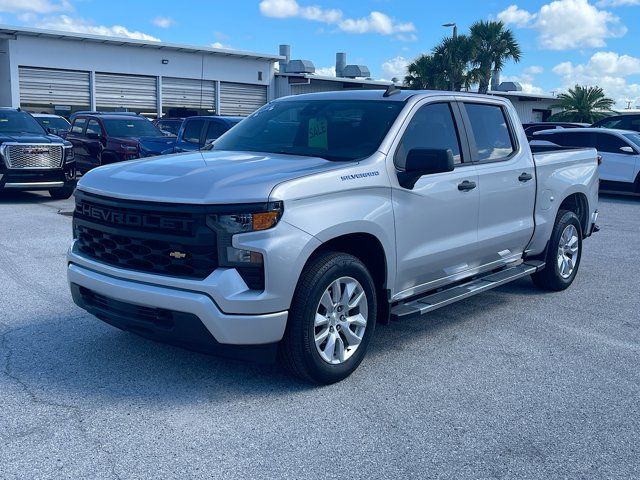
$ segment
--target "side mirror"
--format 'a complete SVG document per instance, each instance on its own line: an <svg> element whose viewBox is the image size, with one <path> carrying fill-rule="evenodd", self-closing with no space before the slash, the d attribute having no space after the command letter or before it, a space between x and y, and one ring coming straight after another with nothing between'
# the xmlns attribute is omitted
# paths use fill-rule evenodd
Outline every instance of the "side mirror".
<svg viewBox="0 0 640 480"><path fill-rule="evenodd" d="M425 175L449 172L455 169L453 154L451 149L411 149L407 155L404 171L398 173L399 184L405 188L412 189L419 178Z"/></svg>
<svg viewBox="0 0 640 480"><path fill-rule="evenodd" d="M87 138L97 140L102 138L102 137L99 133L93 132L86 132L86 136Z"/></svg>
<svg viewBox="0 0 640 480"><path fill-rule="evenodd" d="M620 151L624 153L630 154L634 154L636 153L634 149L632 147L628 146L622 146L624 147L620 147Z"/></svg>

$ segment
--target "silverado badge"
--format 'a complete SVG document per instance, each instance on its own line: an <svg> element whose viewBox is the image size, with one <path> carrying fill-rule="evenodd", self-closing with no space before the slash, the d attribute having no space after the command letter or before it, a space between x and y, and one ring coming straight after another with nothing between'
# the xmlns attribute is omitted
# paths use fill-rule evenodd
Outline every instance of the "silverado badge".
<svg viewBox="0 0 640 480"><path fill-rule="evenodd" d="M172 251L169 255L170 257L178 259L182 259L186 258L187 254L179 251Z"/></svg>

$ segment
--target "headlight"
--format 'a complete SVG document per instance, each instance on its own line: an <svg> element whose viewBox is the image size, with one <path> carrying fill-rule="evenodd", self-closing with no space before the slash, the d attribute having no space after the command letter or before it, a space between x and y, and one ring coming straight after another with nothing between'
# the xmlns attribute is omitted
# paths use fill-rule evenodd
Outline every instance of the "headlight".
<svg viewBox="0 0 640 480"><path fill-rule="evenodd" d="M129 145L123 144L121 144L120 147L123 151L132 152L133 152L137 151L137 147Z"/></svg>
<svg viewBox="0 0 640 480"><path fill-rule="evenodd" d="M74 150L72 146L65 146L64 148L63 146L65 163L68 163L74 161L75 157Z"/></svg>
<svg viewBox="0 0 640 480"><path fill-rule="evenodd" d="M260 253L242 249L238 249L232 246L232 237L237 234L266 230L275 226L281 218L283 211L283 202L273 202L266 205L264 209L257 211L250 211L227 214L211 215L207 216L207 225L218 233L218 243L219 265L229 267L262 266L263 259Z"/></svg>

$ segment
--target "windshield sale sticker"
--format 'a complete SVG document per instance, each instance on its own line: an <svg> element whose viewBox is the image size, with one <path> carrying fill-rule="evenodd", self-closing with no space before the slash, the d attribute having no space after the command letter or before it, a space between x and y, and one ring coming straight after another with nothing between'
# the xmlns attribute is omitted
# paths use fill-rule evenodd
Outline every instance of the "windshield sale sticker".
<svg viewBox="0 0 640 480"><path fill-rule="evenodd" d="M328 149L327 122L325 117L309 118L308 143L308 147L313 148Z"/></svg>

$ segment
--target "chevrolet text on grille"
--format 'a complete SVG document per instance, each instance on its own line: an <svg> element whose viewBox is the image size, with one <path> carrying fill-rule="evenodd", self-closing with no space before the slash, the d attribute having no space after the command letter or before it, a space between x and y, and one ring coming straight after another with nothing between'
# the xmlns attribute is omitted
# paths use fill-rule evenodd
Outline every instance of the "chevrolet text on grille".
<svg viewBox="0 0 640 480"><path fill-rule="evenodd" d="M193 221L186 219L174 218L156 215L141 214L126 212L121 212L106 208L84 203L79 203L76 207L76 212L81 215L113 224L122 225L133 227L141 227L158 228L181 231L188 231Z"/></svg>

